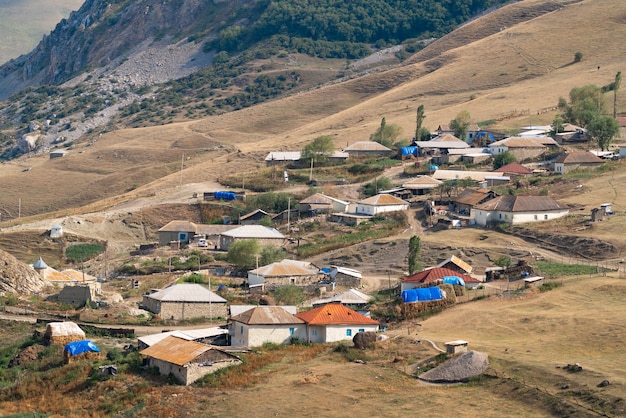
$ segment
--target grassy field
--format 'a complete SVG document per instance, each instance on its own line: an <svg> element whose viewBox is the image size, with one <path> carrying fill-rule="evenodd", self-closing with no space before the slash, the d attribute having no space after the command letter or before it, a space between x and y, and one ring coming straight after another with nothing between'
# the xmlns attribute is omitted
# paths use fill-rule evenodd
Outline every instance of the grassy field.
<svg viewBox="0 0 626 418"><path fill-rule="evenodd" d="M263 348L247 355L246 365L190 387L170 386L167 381L125 366L118 376L105 380L94 379L91 365L81 362L73 366L62 366L50 358L42 358L45 367L34 365L28 370L42 372L39 378L23 373L19 400L5 397L0 401L0 414L33 411L77 417L87 413L114 413L137 416L235 416L362 416L374 412L378 416L401 417L418 410L429 416L496 417L508 416L551 417L625 416L626 370L623 363L623 348L626 338L622 330L626 315L623 305L626 295L626 280L613 277L584 276L563 279L563 285L547 292L532 291L516 298L492 297L478 301L460 304L421 322L420 328L414 323L393 324L387 332L390 339L364 351L335 352L336 344L325 347ZM437 354L428 343L412 344L416 339L433 341L441 347L446 340L466 339L470 348L489 354L490 367L484 378L460 385L434 385L421 382L411 375L410 365ZM577 373L566 371L565 365L579 363L584 370ZM108 352L115 343L98 338L97 342ZM601 388L596 385L607 379L611 385ZM363 365L347 360L355 358L364 359Z"/></svg>
<svg viewBox="0 0 626 418"><path fill-rule="evenodd" d="M70 12L77 10L83 4L83 0L5 0L0 3L0 39L4 39L0 46L0 64L29 52L34 48L44 35L49 33L61 19L69 17Z"/></svg>

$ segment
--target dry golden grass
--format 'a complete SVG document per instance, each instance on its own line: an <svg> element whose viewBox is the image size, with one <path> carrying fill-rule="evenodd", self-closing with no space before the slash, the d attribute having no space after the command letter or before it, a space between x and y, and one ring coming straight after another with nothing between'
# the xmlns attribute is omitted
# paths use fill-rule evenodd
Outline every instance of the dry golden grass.
<svg viewBox="0 0 626 418"><path fill-rule="evenodd" d="M11 217L17 216L18 199L22 199L22 214L27 215L75 207L122 195L113 201L104 200L94 207L105 207L115 202L175 187L179 181L180 160L183 153L190 159L185 162L184 183L197 183L214 190L216 179L225 174L253 170L260 166L266 152L278 149L296 149L319 135L332 134L338 147L367 138L378 126L382 117L403 127L404 137L410 138L414 129L415 110L420 103L426 106L426 126L432 129L449 121L461 110L469 111L474 121L504 118L497 128L506 129L531 123L549 123L554 112L536 113L553 105L573 87L591 83L601 85L609 84L626 62L621 41L626 35L620 0L568 1L549 2L564 7L548 13L544 1L527 0L504 8L494 17L487 16L472 22L459 31L434 43L405 64L394 69L327 86L243 110L196 121L149 128L123 130L105 134L89 147L79 145L67 158L50 161L44 155L0 165L0 210ZM571 64L576 51L584 52L583 62ZM621 95L619 109L626 109L626 96ZM506 22L504 30L493 31L498 22ZM312 64L301 58L296 69ZM522 14L531 19L516 24ZM329 62L329 68L337 68L339 62ZM507 120L506 115L523 115ZM30 172L21 172L24 167L32 167ZM218 143L226 148L215 148Z"/></svg>

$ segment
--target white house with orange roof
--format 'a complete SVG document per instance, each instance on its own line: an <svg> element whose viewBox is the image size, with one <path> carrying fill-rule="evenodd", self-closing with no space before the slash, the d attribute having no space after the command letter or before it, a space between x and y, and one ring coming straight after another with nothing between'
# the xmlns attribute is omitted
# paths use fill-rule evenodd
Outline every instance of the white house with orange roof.
<svg viewBox="0 0 626 418"><path fill-rule="evenodd" d="M328 303L328 304L303 312L297 314L296 317L302 320L306 325L306 338L307 342L318 343L328 343L347 340L351 340L359 332L376 332L379 328L379 322L374 320L351 309L340 303Z"/></svg>

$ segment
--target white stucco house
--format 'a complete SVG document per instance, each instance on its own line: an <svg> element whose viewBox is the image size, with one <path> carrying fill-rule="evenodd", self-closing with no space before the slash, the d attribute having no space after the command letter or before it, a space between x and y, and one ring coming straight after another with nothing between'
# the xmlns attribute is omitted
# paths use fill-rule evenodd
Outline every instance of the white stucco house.
<svg viewBox="0 0 626 418"><path fill-rule="evenodd" d="M340 303L329 303L295 315L306 323L306 341L314 343L328 343L347 340L351 340L359 332L376 332L379 327L379 322L374 320L351 309Z"/></svg>
<svg viewBox="0 0 626 418"><path fill-rule="evenodd" d="M549 197L543 196L520 196L504 195L493 199L475 207L474 209L475 223L484 227L488 224L501 222L515 224L548 220L559 218L565 216L569 213L569 207Z"/></svg>
<svg viewBox="0 0 626 418"><path fill-rule="evenodd" d="M380 213L404 210L405 211L409 209L409 203L397 197L387 194L379 194L360 201L357 203L356 212L358 214L373 216Z"/></svg>
<svg viewBox="0 0 626 418"><path fill-rule="evenodd" d="M320 270L309 262L296 260L285 259L279 262L275 262L268 265L257 268L248 272L248 282L250 287L270 285L306 285L318 280L320 274Z"/></svg>
<svg viewBox="0 0 626 418"><path fill-rule="evenodd" d="M306 335L306 329L305 322L286 310L279 306L257 306L232 317L229 328L229 332L231 341L231 345L236 346L254 347L263 345L265 343L288 344L294 339L304 339Z"/></svg>

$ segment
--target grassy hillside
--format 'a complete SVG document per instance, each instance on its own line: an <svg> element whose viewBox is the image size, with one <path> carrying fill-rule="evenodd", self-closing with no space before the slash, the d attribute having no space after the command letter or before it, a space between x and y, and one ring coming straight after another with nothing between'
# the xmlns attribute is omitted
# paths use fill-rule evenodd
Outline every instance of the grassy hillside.
<svg viewBox="0 0 626 418"><path fill-rule="evenodd" d="M3 41L0 45L0 64L26 53L33 49L45 34L49 33L61 19L68 17L71 11L78 10L84 0L5 0L0 3L0 37Z"/></svg>
<svg viewBox="0 0 626 418"><path fill-rule="evenodd" d="M46 155L17 160L0 166L0 188L11 191L0 196L0 210L14 217L17 212L18 199L22 198L22 216L70 208L117 196L116 201L138 196L149 196L157 191L170 190L180 182L180 158L185 154L183 183L196 184L196 191L213 187L220 176L253 170L262 165L266 151L281 149L297 149L319 135L332 135L338 148L366 138L378 128L381 118L403 127L403 138L411 138L414 128L415 110L420 103L426 107L425 126L434 129L440 124L447 123L461 110L467 110L474 121L497 120L496 128L507 129L534 123L550 123L555 113L542 111L556 104L560 96L567 96L571 88L587 84L605 85L612 81L616 72L626 68L626 60L620 40L626 37L625 16L616 16L621 0L597 0L572 3L562 1L562 8L500 30L496 33L463 45L468 38L467 32L495 25L488 15L474 21L418 53L427 54L431 47L437 49L437 53L423 56L426 60L314 89L289 97L227 114L208 117L202 120L155 127L114 131L95 137L87 144L78 145L66 159L50 160ZM514 16L529 12L520 8L543 7L544 1L528 0L505 7L500 12ZM573 56L580 50L584 55L582 62L573 64ZM626 110L626 94L619 97L619 109ZM441 48L439 42L448 43L453 49Z"/></svg>

